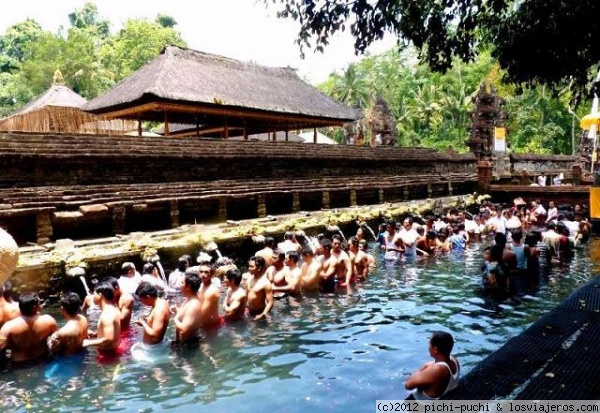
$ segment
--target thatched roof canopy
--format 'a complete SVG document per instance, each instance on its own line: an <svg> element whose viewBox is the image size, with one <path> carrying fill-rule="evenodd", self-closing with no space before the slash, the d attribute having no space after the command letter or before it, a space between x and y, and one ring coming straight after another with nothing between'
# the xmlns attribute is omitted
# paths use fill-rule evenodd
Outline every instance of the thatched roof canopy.
<svg viewBox="0 0 600 413"><path fill-rule="evenodd" d="M90 112L112 117L192 124L207 128L216 126L245 127L248 133L296 129L303 127L338 125L357 119L359 115L356 111L321 93L315 88L301 80L292 68L272 68L188 49L169 46L155 59L122 81L106 93L87 103L82 109Z"/></svg>
<svg viewBox="0 0 600 413"><path fill-rule="evenodd" d="M0 120L0 130L5 131L44 132L77 133L91 133L120 134L135 127L135 125L128 121L105 120L104 118L95 116L80 109L87 101L87 100L63 84L54 84L48 90L12 114Z"/></svg>

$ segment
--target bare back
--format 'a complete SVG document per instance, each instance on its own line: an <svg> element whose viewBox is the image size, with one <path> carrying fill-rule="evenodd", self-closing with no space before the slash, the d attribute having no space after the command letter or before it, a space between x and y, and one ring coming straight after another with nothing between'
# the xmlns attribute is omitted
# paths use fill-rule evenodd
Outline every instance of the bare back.
<svg viewBox="0 0 600 413"><path fill-rule="evenodd" d="M54 318L48 315L35 315L33 316L21 316L6 323L0 330L0 348L5 348L11 350L11 360L14 362L21 362L36 359L45 355L48 353L47 340L49 336L57 330L57 324Z"/></svg>

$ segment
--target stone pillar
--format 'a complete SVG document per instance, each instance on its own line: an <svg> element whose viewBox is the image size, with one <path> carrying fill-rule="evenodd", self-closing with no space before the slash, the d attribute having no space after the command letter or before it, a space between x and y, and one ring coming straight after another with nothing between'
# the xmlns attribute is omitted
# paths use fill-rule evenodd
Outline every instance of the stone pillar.
<svg viewBox="0 0 600 413"><path fill-rule="evenodd" d="M575 185L581 185L582 170L582 166L579 164L575 164L573 165L572 174L573 178L572 179L572 184Z"/></svg>
<svg viewBox="0 0 600 413"><path fill-rule="evenodd" d="M51 216L51 212L45 211L47 212L40 212L36 214L36 234L37 242L39 245L49 243L53 234L53 230Z"/></svg>
<svg viewBox="0 0 600 413"><path fill-rule="evenodd" d="M403 200L405 201L409 200L409 196L410 194L408 185L403 188L402 194L403 192Z"/></svg>
<svg viewBox="0 0 600 413"><path fill-rule="evenodd" d="M354 190L350 190L350 206L356 206L357 204L357 191L353 189Z"/></svg>
<svg viewBox="0 0 600 413"><path fill-rule="evenodd" d="M176 200L172 200L169 204L170 214L171 224L171 228L177 228L180 226L178 201Z"/></svg>
<svg viewBox="0 0 600 413"><path fill-rule="evenodd" d="M295 212L299 212L301 208L300 201L300 193L298 192L293 192L292 207L292 212L297 213Z"/></svg>
<svg viewBox="0 0 600 413"><path fill-rule="evenodd" d="M125 234L126 212L126 207L122 205L112 207L112 226L114 234Z"/></svg>
<svg viewBox="0 0 600 413"><path fill-rule="evenodd" d="M431 198L433 193L432 186L430 183L428 184L427 185L427 197L430 198Z"/></svg>
<svg viewBox="0 0 600 413"><path fill-rule="evenodd" d="M221 221L226 221L227 219L227 198L225 197L221 197L217 200L219 201L218 210L218 220Z"/></svg>
<svg viewBox="0 0 600 413"><path fill-rule="evenodd" d="M384 195L384 191L383 189L379 189L378 194L379 204L383 204L385 199Z"/></svg>
<svg viewBox="0 0 600 413"><path fill-rule="evenodd" d="M450 182L448 182L448 195L452 196L453 194L453 190L452 183Z"/></svg>
<svg viewBox="0 0 600 413"><path fill-rule="evenodd" d="M322 208L325 209L329 209L330 207L330 195L328 191L323 191L322 194Z"/></svg>
<svg viewBox="0 0 600 413"><path fill-rule="evenodd" d="M257 213L259 218L261 218L266 217L267 213L266 208L265 195L263 194L259 194L258 196L258 200Z"/></svg>
<svg viewBox="0 0 600 413"><path fill-rule="evenodd" d="M477 166L478 176L478 184L480 192L486 192L491 182L492 174L492 168L493 170L492 163L488 160L483 159L478 162Z"/></svg>

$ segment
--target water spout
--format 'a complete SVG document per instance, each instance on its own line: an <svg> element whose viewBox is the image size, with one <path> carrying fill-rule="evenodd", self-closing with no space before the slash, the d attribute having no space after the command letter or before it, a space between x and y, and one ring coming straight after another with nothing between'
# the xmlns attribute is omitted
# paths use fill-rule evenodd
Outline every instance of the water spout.
<svg viewBox="0 0 600 413"><path fill-rule="evenodd" d="M86 293L86 295L90 295L91 293L91 292L88 286L84 276L82 275L78 277L83 285L84 289Z"/></svg>
<svg viewBox="0 0 600 413"><path fill-rule="evenodd" d="M214 241L210 241L205 247L206 251L210 252L214 252L217 254L218 258L218 259L222 259L223 257L217 245Z"/></svg>

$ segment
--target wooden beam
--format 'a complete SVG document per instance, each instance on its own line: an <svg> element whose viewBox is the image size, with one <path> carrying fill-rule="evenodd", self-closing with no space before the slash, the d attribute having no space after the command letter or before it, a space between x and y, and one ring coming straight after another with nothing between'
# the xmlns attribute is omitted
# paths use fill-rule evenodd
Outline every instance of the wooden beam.
<svg viewBox="0 0 600 413"><path fill-rule="evenodd" d="M313 129L313 143L317 144L317 129L315 126Z"/></svg>
<svg viewBox="0 0 600 413"><path fill-rule="evenodd" d="M138 136L142 136L142 121L141 116L138 116L138 124L137 126Z"/></svg>
<svg viewBox="0 0 600 413"><path fill-rule="evenodd" d="M169 127L168 120L167 111L164 111L164 136L168 137L169 135Z"/></svg>

